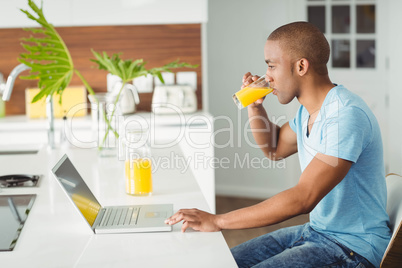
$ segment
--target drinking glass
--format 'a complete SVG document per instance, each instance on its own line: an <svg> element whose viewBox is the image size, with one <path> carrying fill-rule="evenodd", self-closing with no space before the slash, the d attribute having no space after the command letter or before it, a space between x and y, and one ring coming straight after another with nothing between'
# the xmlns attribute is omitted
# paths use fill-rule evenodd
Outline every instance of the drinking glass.
<svg viewBox="0 0 402 268"><path fill-rule="evenodd" d="M125 166L126 188L126 193L131 195L140 196L147 196L152 194L152 170L151 151L148 142L148 129L130 129L126 131L126 142L125 146L126 154Z"/></svg>
<svg viewBox="0 0 402 268"><path fill-rule="evenodd" d="M92 125L93 132L94 138L97 142L100 156L104 157L117 156L118 136L118 129L119 117L121 114L118 102L116 104L116 96L109 93L97 93L94 95L89 95L88 97L91 103Z"/></svg>
<svg viewBox="0 0 402 268"><path fill-rule="evenodd" d="M240 90L233 95L233 99L235 103L239 109L246 107L257 100L267 95L273 91L273 88L270 87L270 83L266 80L266 76L264 75L257 80L245 87Z"/></svg>

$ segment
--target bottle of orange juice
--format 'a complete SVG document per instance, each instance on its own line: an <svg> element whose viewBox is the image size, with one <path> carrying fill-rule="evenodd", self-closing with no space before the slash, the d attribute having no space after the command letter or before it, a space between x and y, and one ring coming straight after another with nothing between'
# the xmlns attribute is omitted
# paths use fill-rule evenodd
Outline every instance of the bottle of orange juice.
<svg viewBox="0 0 402 268"><path fill-rule="evenodd" d="M150 148L148 142L148 131L143 129L134 129L126 131L126 137L125 150L126 154L125 161L126 193L131 195L140 196L147 196L152 194L152 165Z"/></svg>
<svg viewBox="0 0 402 268"><path fill-rule="evenodd" d="M259 99L265 96L273 91L273 90L270 86L269 82L265 80L265 76L266 75L262 76L257 80L245 87L240 90L233 95L233 99L238 108L241 109L249 105Z"/></svg>

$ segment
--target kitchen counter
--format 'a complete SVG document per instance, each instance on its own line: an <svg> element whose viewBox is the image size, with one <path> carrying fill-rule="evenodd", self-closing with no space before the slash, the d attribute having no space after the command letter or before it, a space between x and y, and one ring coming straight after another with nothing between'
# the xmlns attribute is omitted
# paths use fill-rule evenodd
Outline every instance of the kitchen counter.
<svg viewBox="0 0 402 268"><path fill-rule="evenodd" d="M213 117L207 113L199 112L187 114L156 115L152 113L144 112L139 112L132 115L121 118L121 127L137 125L138 123L150 129L151 143L152 148L160 149L164 148L168 150L172 146L179 145L182 149L183 156L181 159L183 169L190 169L192 172L209 206L210 212L215 212L215 195L214 148ZM0 118L0 156L2 152L17 151L32 151L37 150L42 147L47 146L47 121L44 119L29 119L25 116L8 116L4 118ZM65 123L62 119L55 119L55 135L56 145L60 147L60 141L63 131L68 138L68 142L73 148L92 149L96 148L97 144L93 141L93 137L91 129L92 123L90 116L69 118Z"/></svg>
<svg viewBox="0 0 402 268"><path fill-rule="evenodd" d="M123 120L132 120L141 119L146 121L154 126L174 126L190 124L191 125L204 125L207 123L212 123L212 118L210 114L203 112L198 112L186 114L156 114L148 112L136 112L138 113L123 116ZM24 115L13 115L0 118L0 132L18 130L36 130L38 131L47 129L47 122L45 118L39 119L31 119ZM87 129L91 127L91 116L85 116L83 117L75 117L67 119L70 123L72 120L76 129ZM58 129L64 128L62 118L55 118L55 128Z"/></svg>
<svg viewBox="0 0 402 268"><path fill-rule="evenodd" d="M183 138L166 146L153 146L152 151L153 158L160 161L160 165L154 171L153 177L154 193L148 197L135 197L125 194L124 163L114 158L100 158L96 148L85 149L72 146L51 149L43 142L37 154L11 155L0 155L0 174L44 174L38 187L14 188L2 188L0 195L19 194L37 194L35 202L13 251L0 253L0 262L2 267L162 267L237 267L221 232L203 233L191 230L181 233L181 224L173 226L173 232L118 234L94 234L85 221L61 189L50 171L53 166L63 154L67 153L94 194L103 206L141 204L172 203L175 211L181 208L191 208L195 207L214 213L214 203L208 202L214 195L214 184L213 168L197 165L195 154L201 154L205 158L213 158L213 146L199 146L211 141L212 130L208 127L211 117L207 115L199 114L186 117L184 123L177 124L177 120L169 116L164 117L163 124L156 124L155 131L160 138L156 139L159 144L177 140L175 135L186 125ZM35 131L46 140L46 130L41 126L47 126L44 121L27 122L22 117L20 122L7 118L0 120L0 147L15 141L16 133L21 140L19 145L36 140L40 144L39 138L34 138ZM91 119L83 118L75 123L75 130L88 134ZM184 168L179 159L190 159L188 168ZM56 125L56 130L62 127L59 121ZM192 144L191 138L198 142Z"/></svg>
<svg viewBox="0 0 402 268"><path fill-rule="evenodd" d="M221 233L203 233L190 230L181 234L181 224L175 225L172 232L95 235L84 220L75 209L49 171L63 154L67 153L94 194L103 206L116 205L173 203L175 209L196 207L208 211L208 205L190 170L184 172L173 166L168 166L157 169L153 176L154 192L151 197L135 197L125 194L123 162L98 157L96 149L85 149L49 150L45 147L36 155L0 156L1 165L0 170L1 174L14 173L43 174L44 176L37 187L27 188L2 189L1 195L10 194L37 194L35 202L15 247L12 252L0 252L0 262L3 267L160 267L237 267ZM164 159L171 154L183 156L180 146L176 145L169 151L162 149L155 149L151 152L156 159Z"/></svg>

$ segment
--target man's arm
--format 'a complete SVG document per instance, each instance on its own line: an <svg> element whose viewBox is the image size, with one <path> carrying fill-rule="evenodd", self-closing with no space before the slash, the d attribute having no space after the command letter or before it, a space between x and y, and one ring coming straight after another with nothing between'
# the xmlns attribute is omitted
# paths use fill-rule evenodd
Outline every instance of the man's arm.
<svg viewBox="0 0 402 268"><path fill-rule="evenodd" d="M250 126L252 130L253 136L256 142L266 157L272 160L280 160L285 158L297 152L297 136L295 132L291 129L287 121L283 126L280 127L271 122L268 118L268 116L263 106L261 105L258 106L254 105L254 107L248 107L249 114L249 118Z"/></svg>
<svg viewBox="0 0 402 268"><path fill-rule="evenodd" d="M334 157L321 154L317 154L303 172L297 185L274 196L256 205L244 208L220 215L215 215L195 209L184 209L180 210L165 222L171 225L183 221L182 231L184 231L189 227L201 231L218 231L224 229L241 229L258 227L270 225L278 223L298 215L309 213L319 202L322 198L326 195L345 177L351 166L352 162Z"/></svg>
<svg viewBox="0 0 402 268"><path fill-rule="evenodd" d="M280 160L289 156L297 152L297 135L290 127L288 123L286 123L281 127L271 122L268 118L267 113L262 104L264 99L260 99L253 103L247 106L250 125L254 139L264 153L265 156L272 160ZM249 73L246 73L243 78L243 88L259 78L257 76L253 76Z"/></svg>

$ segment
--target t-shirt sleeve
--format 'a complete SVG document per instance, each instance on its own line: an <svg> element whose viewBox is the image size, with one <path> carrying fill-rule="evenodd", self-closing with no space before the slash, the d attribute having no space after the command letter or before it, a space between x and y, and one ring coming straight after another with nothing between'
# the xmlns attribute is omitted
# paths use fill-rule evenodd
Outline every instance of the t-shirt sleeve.
<svg viewBox="0 0 402 268"><path fill-rule="evenodd" d="M365 112L359 108L355 107L348 107L327 118L322 129L322 133L320 152L324 154L351 161L356 162L362 152L371 141L372 139L372 127L369 119Z"/></svg>
<svg viewBox="0 0 402 268"><path fill-rule="evenodd" d="M297 133L296 121L296 117L294 118L293 119L289 121L289 125L292 130L296 133Z"/></svg>
<svg viewBox="0 0 402 268"><path fill-rule="evenodd" d="M300 106L297 112L295 117L293 119L289 120L289 125L293 131L297 134L297 130L299 126L297 125L300 120L300 119L302 115L303 110L303 106Z"/></svg>

